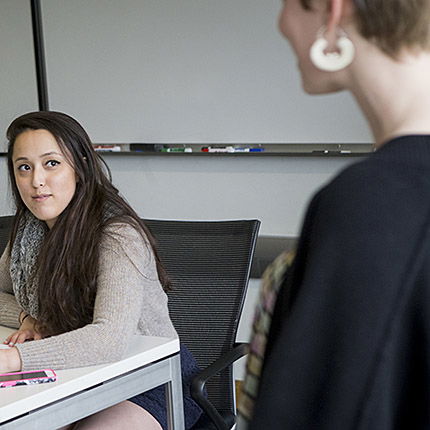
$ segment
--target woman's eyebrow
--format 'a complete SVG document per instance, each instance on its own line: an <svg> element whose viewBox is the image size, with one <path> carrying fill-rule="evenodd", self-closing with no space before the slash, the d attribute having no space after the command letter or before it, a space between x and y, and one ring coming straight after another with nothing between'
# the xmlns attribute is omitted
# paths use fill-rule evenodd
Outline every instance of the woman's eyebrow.
<svg viewBox="0 0 430 430"><path fill-rule="evenodd" d="M54 155L63 156L63 154L61 153L59 153L55 151L51 151L40 155L39 158L42 158L46 156Z"/></svg>
<svg viewBox="0 0 430 430"><path fill-rule="evenodd" d="M47 156L54 155L62 156L64 155L55 151L49 151L51 152L47 152L40 155L39 158L42 158ZM27 157L24 156L16 158L14 162L16 163L18 161L22 161L22 160L27 161L29 160Z"/></svg>

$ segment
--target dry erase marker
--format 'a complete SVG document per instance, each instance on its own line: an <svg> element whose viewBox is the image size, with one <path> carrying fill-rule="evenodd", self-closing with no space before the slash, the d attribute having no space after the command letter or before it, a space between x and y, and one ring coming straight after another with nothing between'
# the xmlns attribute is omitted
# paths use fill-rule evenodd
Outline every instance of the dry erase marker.
<svg viewBox="0 0 430 430"><path fill-rule="evenodd" d="M344 154L349 154L352 152L349 150L316 150L311 152L314 154L327 154L331 155Z"/></svg>
<svg viewBox="0 0 430 430"><path fill-rule="evenodd" d="M264 150L264 148L252 148L246 147L248 148L240 147L235 147L234 150L234 152L263 152Z"/></svg>
<svg viewBox="0 0 430 430"><path fill-rule="evenodd" d="M118 145L94 145L93 147L95 151L100 152L119 152L121 151L121 147Z"/></svg>
<svg viewBox="0 0 430 430"><path fill-rule="evenodd" d="M228 147L204 147L202 148L202 152L217 153L217 152L222 153L231 153L235 152L234 147L230 146L226 146Z"/></svg>
<svg viewBox="0 0 430 430"><path fill-rule="evenodd" d="M161 152L192 152L192 148L163 148L162 147Z"/></svg>

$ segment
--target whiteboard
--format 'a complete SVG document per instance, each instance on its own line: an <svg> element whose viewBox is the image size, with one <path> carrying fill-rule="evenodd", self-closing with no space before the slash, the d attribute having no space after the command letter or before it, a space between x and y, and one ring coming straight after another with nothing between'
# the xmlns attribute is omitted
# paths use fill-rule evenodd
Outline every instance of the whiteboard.
<svg viewBox="0 0 430 430"><path fill-rule="evenodd" d="M26 0L0 0L0 56L1 60L0 75L0 151L6 151L6 129L14 118L29 111L38 110L37 82L35 69L30 2Z"/></svg>
<svg viewBox="0 0 430 430"><path fill-rule="evenodd" d="M277 17L282 4L278 0L43 0L42 6L50 108L66 112L79 119L95 142L204 143L367 143L372 141L367 125L351 97L347 93L314 97L303 94L295 60L287 43L277 31Z"/></svg>

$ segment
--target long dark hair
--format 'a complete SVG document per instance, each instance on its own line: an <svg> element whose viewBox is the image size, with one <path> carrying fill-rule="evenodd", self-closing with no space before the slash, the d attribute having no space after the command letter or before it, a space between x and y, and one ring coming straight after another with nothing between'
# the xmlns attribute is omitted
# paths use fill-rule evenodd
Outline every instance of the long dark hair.
<svg viewBox="0 0 430 430"><path fill-rule="evenodd" d="M75 171L77 178L76 191L68 206L59 216L53 227L47 234L38 257L36 278L39 286L38 290L39 312L37 322L39 330L45 335L53 335L79 328L91 322L93 317L94 303L97 290L97 277L99 265L99 247L104 227L114 222L124 222L132 225L148 240L156 259L159 279L165 289L169 288L169 281L158 257L154 239L143 222L112 184L110 171L106 163L93 149L89 136L80 124L73 118L63 113L50 111L39 111L25 114L14 120L7 130L8 148L8 164L9 178L13 197L16 207L16 212L13 224L10 244L14 243L19 225L28 210L19 193L15 179L12 156L16 138L22 133L28 130L46 130L54 136L64 155ZM106 211L110 214L106 218Z"/></svg>

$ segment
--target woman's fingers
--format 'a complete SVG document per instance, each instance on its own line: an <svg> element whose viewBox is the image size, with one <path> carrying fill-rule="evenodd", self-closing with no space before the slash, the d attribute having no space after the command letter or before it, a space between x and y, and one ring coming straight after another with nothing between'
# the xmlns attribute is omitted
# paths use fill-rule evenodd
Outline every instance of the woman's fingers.
<svg viewBox="0 0 430 430"><path fill-rule="evenodd" d="M15 342L15 340L17 336L17 332L15 332L13 333L7 337L4 343L8 344L11 345L9 344L14 344Z"/></svg>
<svg viewBox="0 0 430 430"><path fill-rule="evenodd" d="M32 338L30 332L28 331L21 331L23 332L19 333L15 341L15 343L24 343L25 341L26 340Z"/></svg>
<svg viewBox="0 0 430 430"><path fill-rule="evenodd" d="M4 342L4 344L7 344L11 346L15 345L17 343L23 343L27 340L31 340L33 339L37 340L41 339L41 336L37 333L31 330L20 330L15 332L8 336Z"/></svg>
<svg viewBox="0 0 430 430"><path fill-rule="evenodd" d="M20 332L14 332L9 341L9 345L12 346L16 344L17 342L17 340L19 336Z"/></svg>

